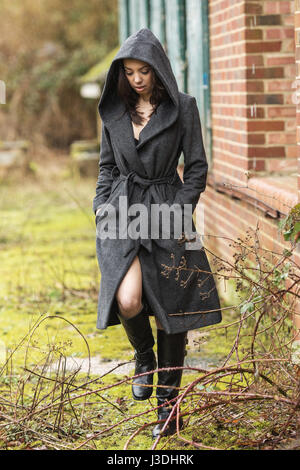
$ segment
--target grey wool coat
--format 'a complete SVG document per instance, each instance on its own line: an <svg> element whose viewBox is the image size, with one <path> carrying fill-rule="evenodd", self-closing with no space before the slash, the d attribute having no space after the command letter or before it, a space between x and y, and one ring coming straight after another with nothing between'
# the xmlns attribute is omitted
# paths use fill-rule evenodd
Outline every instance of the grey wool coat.
<svg viewBox="0 0 300 470"><path fill-rule="evenodd" d="M199 113L195 97L179 91L169 60L159 40L149 29L143 28L126 39L114 58L108 71L98 107L102 123L102 131L98 178L93 203L94 214L102 206L95 220L98 229L105 230L108 203L114 207L116 220L124 216L120 208L120 196L128 197L128 206L134 203L143 203L148 208L153 204L180 204L181 208L190 203L194 211L201 193L205 190L208 167L203 143ZM102 329L120 323L117 316L118 307L115 295L119 286L134 258L138 255L142 270L143 302L149 315L156 315L167 335L202 327L221 322L220 302L214 279L204 247L194 250L187 250L185 243L180 243L178 238L122 237L117 229L116 239L96 237L96 253L101 274L98 304L97 328ZM135 145L131 119L124 102L117 93L117 79L120 62L123 58L139 59L151 65L167 91L169 99L162 101L140 133L138 144ZM182 182L177 172L177 164L182 151L185 162ZM126 212L126 223L131 221L130 215Z"/></svg>

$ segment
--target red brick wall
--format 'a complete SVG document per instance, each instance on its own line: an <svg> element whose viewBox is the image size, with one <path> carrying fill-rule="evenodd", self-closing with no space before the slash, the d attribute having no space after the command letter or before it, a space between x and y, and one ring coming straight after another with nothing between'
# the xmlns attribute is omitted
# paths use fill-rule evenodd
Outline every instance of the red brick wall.
<svg viewBox="0 0 300 470"><path fill-rule="evenodd" d="M300 0L295 0L295 33L296 55L296 87L294 97L296 102L297 120L296 118L297 126L297 142L300 143ZM300 145L298 145L298 180L299 202L300 200Z"/></svg>
<svg viewBox="0 0 300 470"><path fill-rule="evenodd" d="M247 234L246 232L249 228L252 234L258 226L259 246L264 249L259 253L265 256L274 265L276 261L282 253L284 248L290 249L290 242L285 242L278 229L278 221L266 216L260 210L256 210L245 201L238 200L231 198L226 194L222 194L214 190L211 186L207 186L206 190L201 196L198 208L199 209L200 204L204 204L204 245L210 258L210 252L234 264L234 255L240 251L229 245L234 245L233 241L238 242L238 236L244 241ZM295 307L298 313L294 317L294 321L296 328L300 331L300 301ZM298 248L294 255L290 258L296 265L300 266L300 249ZM292 280L287 278L286 287L290 287ZM224 283L220 281L220 287L224 290ZM299 295L299 287L296 286ZM300 332L297 338L300 340ZM298 276L300 275L298 268ZM238 274L233 272L234 275Z"/></svg>
<svg viewBox="0 0 300 470"><path fill-rule="evenodd" d="M296 118L296 106L293 100L295 75L294 0L251 1L209 0L210 45L211 103L212 108L213 160L214 176L217 181L238 184L247 182L248 171L263 174L297 171Z"/></svg>
<svg viewBox="0 0 300 470"><path fill-rule="evenodd" d="M289 202L294 193L297 202L297 164L296 111L300 111L300 105L296 106L295 93L296 66L295 59L295 26L299 25L299 58L298 73L300 77L300 0L296 1L296 16L294 0L251 1L247 0L209 0L211 101L212 113L212 168L209 173L208 184L205 192L201 196L199 204L204 204L205 218L205 247L214 253L232 262L235 251L230 245L232 239L245 238L247 228L259 226L259 241L263 248L279 253L285 248L290 248L290 243L284 241L278 230L279 219L267 217L257 203L257 208L243 198L243 189L248 186L251 188L251 178L255 177L255 192L249 194L261 200L259 184L267 177L270 185L270 176L287 175L280 182L287 183L289 191ZM242 194L241 200L233 198L231 194L218 192L224 183L233 184ZM275 196L286 202L284 190L280 190L276 196L276 180L274 177ZM292 258L300 267L300 248ZM279 206L278 202L273 205L275 216ZM296 317L295 323L300 329L300 318Z"/></svg>

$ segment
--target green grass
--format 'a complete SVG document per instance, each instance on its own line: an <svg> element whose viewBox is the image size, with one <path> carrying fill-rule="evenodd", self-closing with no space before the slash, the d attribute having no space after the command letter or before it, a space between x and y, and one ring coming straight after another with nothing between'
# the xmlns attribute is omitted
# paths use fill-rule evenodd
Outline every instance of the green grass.
<svg viewBox="0 0 300 470"><path fill-rule="evenodd" d="M130 383L126 383L101 391L103 387L115 384L126 377L113 372L101 378L91 370L89 375L79 372L73 380L70 372L60 370L58 376L42 368L47 361L53 363L67 357L100 357L104 361L130 361L134 357L121 324L103 330L96 330L97 301L100 276L96 256L94 215L91 208L95 185L94 179L76 180L59 178L54 181L11 183L0 187L1 216L0 239L0 364L0 393L7 403L14 403L22 425L8 419L4 436L0 433L0 448L14 449L47 447L51 449L63 446L116 450L123 448L128 439L139 427L156 419L154 411L142 416L137 416L155 405L155 399L139 403L132 400ZM238 445L237 431L247 442L249 434L249 448L255 448L251 442L253 428L269 428L269 420L260 420L260 405L251 409L251 427L247 428L233 417L223 421L220 417L209 421L209 426L193 415L189 427L181 432L188 441L200 439L203 445L224 448L224 442L233 448L245 448L245 444ZM237 330L237 325L226 331L218 325L193 332L188 348L187 364L208 368L220 365L231 349ZM70 382L69 387L75 414L70 402L65 403L60 422L57 422L59 410L29 416L24 431L24 418L31 409L39 409L54 401L59 402L59 393L65 393L66 385L54 386L54 381L63 377ZM130 444L129 449L151 449L151 425L137 435ZM196 449L174 436L160 440L159 449ZM238 297L231 283L226 297L222 294L223 305L236 304ZM128 421L96 438L90 440L89 436L128 417ZM199 373L184 372L182 386L187 385L200 377ZM238 319L234 311L229 309L223 316L223 325ZM225 390L228 381L224 380L211 390ZM245 348L249 345L249 337L245 336L242 341ZM81 394L92 392L88 396L73 397L75 392ZM7 412L10 417L12 410L8 407ZM42 403L35 408L40 398ZM200 384L196 391L202 390Z"/></svg>

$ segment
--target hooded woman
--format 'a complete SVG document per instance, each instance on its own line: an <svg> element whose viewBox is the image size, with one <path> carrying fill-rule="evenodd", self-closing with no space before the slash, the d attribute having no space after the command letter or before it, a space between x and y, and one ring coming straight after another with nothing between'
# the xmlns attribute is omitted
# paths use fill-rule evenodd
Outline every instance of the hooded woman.
<svg viewBox="0 0 300 470"><path fill-rule="evenodd" d="M93 204L97 227L96 250L101 276L98 303L97 328L102 329L121 323L135 352L135 375L153 371L158 363L158 368L183 367L188 331L221 322L221 315L219 297L204 247L193 244L194 238L186 237L186 232L171 228L167 236L163 224L173 207L174 221L188 220L186 209L190 209L190 217L197 204L201 193L205 190L208 166L203 142L198 108L194 97L179 91L169 60L160 42L149 29L144 28L127 38L114 58L108 71L98 107L102 123L102 132L98 179ZM159 435L177 397L182 375L182 369L158 371L156 395L158 406L158 423L153 431L153 438ZM133 379L132 390L135 400L145 400L151 396L153 385L153 372ZM154 339L148 315L154 315L157 327L157 362L153 351ZM177 172L178 159L183 151L185 164L182 182ZM169 426L163 430L163 435L175 432L175 421L171 420ZM155 207L164 208L161 219L155 219ZM132 220L137 211L144 217ZM159 235L153 233L153 228L159 229ZM191 219L192 230L196 233L194 224Z"/></svg>

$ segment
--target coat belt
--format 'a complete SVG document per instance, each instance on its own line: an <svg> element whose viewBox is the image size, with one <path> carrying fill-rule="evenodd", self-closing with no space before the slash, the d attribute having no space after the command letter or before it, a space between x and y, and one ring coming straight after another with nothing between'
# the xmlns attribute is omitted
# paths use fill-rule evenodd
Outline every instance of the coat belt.
<svg viewBox="0 0 300 470"><path fill-rule="evenodd" d="M150 226L151 220L151 195L155 201L155 194L154 185L159 184L173 184L178 176L176 168L172 174L157 178L145 178L141 176L133 170L126 175L119 173L117 177L114 173L114 170L119 168L114 167L111 173L114 180L118 179L125 182L124 192L128 199L127 200L130 205L131 197L131 193L134 188L133 184L137 184L143 189L143 193L140 200L144 203L147 208L148 214L148 231ZM123 256L125 257L136 245L137 241L132 239L128 237L126 247L124 243L124 251ZM144 239L140 238L140 244L144 246L151 254L152 251L152 242L151 238Z"/></svg>
<svg viewBox="0 0 300 470"><path fill-rule="evenodd" d="M176 178L177 174L176 168L172 174L157 178L145 178L141 176L133 170L131 171L126 175L120 173L116 176L114 172L117 167L115 166L112 171L111 174L114 180L115 179L119 179L127 181L131 181L138 184L143 187L148 187L152 185L153 184L167 184L165 183L173 184Z"/></svg>

